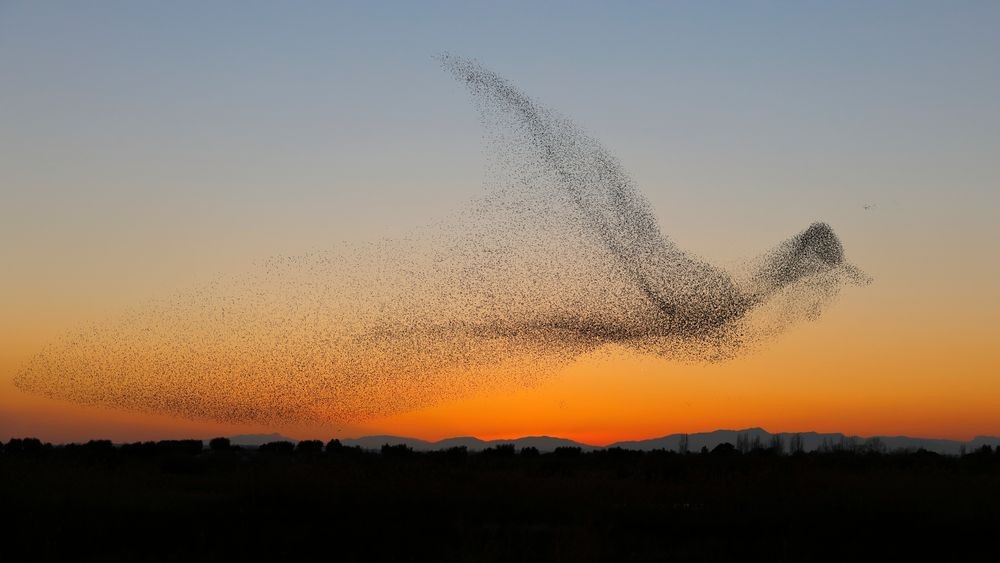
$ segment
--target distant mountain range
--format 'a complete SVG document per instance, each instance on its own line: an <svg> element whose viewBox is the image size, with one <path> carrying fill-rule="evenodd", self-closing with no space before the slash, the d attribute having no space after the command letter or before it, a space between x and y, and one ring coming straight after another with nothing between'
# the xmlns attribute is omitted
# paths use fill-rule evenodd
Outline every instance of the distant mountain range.
<svg viewBox="0 0 1000 563"><path fill-rule="evenodd" d="M433 441L398 436L380 435L340 440L345 446L359 446L364 449L376 450L385 445L405 445L416 451L429 451L460 447L464 447L473 452L500 445L511 444L516 448L533 447L542 452L552 451L559 447L578 447L585 451L618 447L631 450L646 451L661 449L678 451L684 436L688 437L688 451L697 452L704 447L710 450L722 443L738 444L742 436L751 443L758 442L765 446L770 444L774 436L778 436L787 450L794 436L799 436L804 451L812 451L822 447L853 443L860 445L869 440L878 439L888 451L900 449L922 449L944 454L959 454L963 445L967 451L972 451L984 445L1000 446L1000 436L979 436L968 442L954 440L897 436L858 437L837 433L823 433L809 432L772 434L763 429L754 427L740 430L718 430L710 432L686 434L675 434L644 440L618 442L604 446L595 446L561 438L545 436L532 436L501 440L483 440L473 437L456 437ZM276 433L268 434L234 436L229 439L234 445L255 446L274 441L297 441Z"/></svg>
<svg viewBox="0 0 1000 563"><path fill-rule="evenodd" d="M266 443L273 442L284 441L297 442L297 440L287 437L277 433L269 434L248 434L232 436L229 438L232 445L236 445L256 447Z"/></svg>

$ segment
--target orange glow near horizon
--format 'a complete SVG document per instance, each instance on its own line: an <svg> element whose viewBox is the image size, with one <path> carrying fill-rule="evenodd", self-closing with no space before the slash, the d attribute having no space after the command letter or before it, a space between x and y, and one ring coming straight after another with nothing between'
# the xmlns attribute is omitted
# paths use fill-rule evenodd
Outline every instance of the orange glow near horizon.
<svg viewBox="0 0 1000 563"><path fill-rule="evenodd" d="M863 435L901 435L962 439L995 432L999 425L993 407L1000 396L1000 385L990 380L990 366L980 358L964 365L935 358L932 350L912 354L912 365L899 365L879 353L887 350L862 338L839 334L848 340L834 349L793 352L795 346L812 339L831 338L833 331L814 324L794 332L787 343L779 343L749 358L710 366L676 364L653 358L606 357L582 361L557 378L536 388L506 395L482 396L383 419L372 425L376 433L392 433L393 429L408 428L411 435L428 439L445 438L461 431L487 440L542 434L568 438L595 445L681 433L760 427L773 432L819 431ZM976 375L981 384L966 383L942 390L933 384L939 374L952 369ZM788 377L800 370L810 373L793 382Z"/></svg>
<svg viewBox="0 0 1000 563"><path fill-rule="evenodd" d="M760 427L773 432L819 431L863 435L903 435L960 439L1000 433L1000 418L994 406L1000 401L1000 384L994 374L999 356L986 331L949 340L941 337L951 328L942 319L935 325L899 324L905 317L893 316L893 333L871 321L886 313L865 308L877 306L863 289L852 290L822 321L799 326L771 344L740 359L709 365L679 363L607 349L579 360L559 374L533 387L499 389L367 422L340 427L290 425L265 428L251 425L228 425L87 407L26 395L8 386L0 400L0 422L6 435L35 435L56 442L106 437L121 441L186 436L200 437L277 431L298 439L388 434L433 440L454 436L475 436L482 439L504 439L530 435L551 435L599 445L676 433Z"/></svg>

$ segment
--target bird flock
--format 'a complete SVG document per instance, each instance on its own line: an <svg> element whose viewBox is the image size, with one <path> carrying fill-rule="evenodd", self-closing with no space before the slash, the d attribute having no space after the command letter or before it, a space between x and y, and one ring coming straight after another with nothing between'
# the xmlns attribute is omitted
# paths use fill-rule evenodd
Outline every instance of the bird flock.
<svg viewBox="0 0 1000 563"><path fill-rule="evenodd" d="M531 386L584 355L609 346L683 361L706 362L728 359L770 339L796 321L815 318L846 284L867 282L864 274L846 261L840 241L829 226L817 222L732 272L683 251L661 232L651 206L613 155L563 116L536 103L503 78L468 59L443 54L440 64L467 88L481 113L489 162L485 192L458 211L401 239L343 246L328 251L270 258L249 272L140 306L117 318L80 328L41 350L14 377L21 390L85 404L198 419L243 423L358 422L508 385Z"/></svg>

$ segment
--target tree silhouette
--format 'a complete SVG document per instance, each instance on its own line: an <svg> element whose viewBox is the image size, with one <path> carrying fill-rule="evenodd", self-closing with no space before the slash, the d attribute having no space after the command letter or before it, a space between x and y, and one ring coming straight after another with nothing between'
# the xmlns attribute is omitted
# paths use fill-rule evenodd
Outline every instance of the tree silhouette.
<svg viewBox="0 0 1000 563"><path fill-rule="evenodd" d="M300 454L315 455L321 453L323 450L324 444L319 440L304 440L299 442L296 447L296 453Z"/></svg>
<svg viewBox="0 0 1000 563"><path fill-rule="evenodd" d="M801 434L797 433L791 436L789 443L789 453L793 455L800 454L804 452L803 440Z"/></svg>
<svg viewBox="0 0 1000 563"><path fill-rule="evenodd" d="M124 443L120 448L121 453L126 456L148 457L157 453L157 442L148 441L144 442Z"/></svg>
<svg viewBox="0 0 1000 563"><path fill-rule="evenodd" d="M381 453L383 457L390 458L400 458L409 457L413 452L412 448L404 444L393 445L385 444L381 448Z"/></svg>
<svg viewBox="0 0 1000 563"><path fill-rule="evenodd" d="M842 436L840 440L839 447L839 451L851 452L852 453L857 452L858 448L857 439L853 437Z"/></svg>
<svg viewBox="0 0 1000 563"><path fill-rule="evenodd" d="M195 455L200 454L204 448L204 443L200 440L187 439L189 440L163 440L156 442L156 448L159 453L167 453L176 454Z"/></svg>
<svg viewBox="0 0 1000 563"><path fill-rule="evenodd" d="M880 437L873 437L868 439L862 444L861 448L865 453L882 454L887 451L887 447Z"/></svg>
<svg viewBox="0 0 1000 563"><path fill-rule="evenodd" d="M115 453L115 448L113 444L110 440L91 440L81 446L80 447L80 451L85 455L91 458L107 458Z"/></svg>
<svg viewBox="0 0 1000 563"><path fill-rule="evenodd" d="M828 437L824 437L818 449L819 452L824 453L828 453L834 451L833 445Z"/></svg>
<svg viewBox="0 0 1000 563"><path fill-rule="evenodd" d="M738 452L744 454L750 452L750 437L748 433L742 433L737 436L737 442L735 447Z"/></svg>
<svg viewBox="0 0 1000 563"><path fill-rule="evenodd" d="M482 454L487 457L505 458L514 456L516 452L514 444L500 444L493 447L488 448L482 451Z"/></svg>
<svg viewBox="0 0 1000 563"><path fill-rule="evenodd" d="M32 454L39 453L44 450L46 445L36 438L12 438L5 446L6 453L17 454Z"/></svg>
<svg viewBox="0 0 1000 563"><path fill-rule="evenodd" d="M711 455L722 456L731 456L741 452L729 442L725 442L717 445L711 451Z"/></svg>
<svg viewBox="0 0 1000 563"><path fill-rule="evenodd" d="M540 454L539 450L536 447L530 446L524 447L520 450L520 456L527 458L534 458L539 456Z"/></svg>
<svg viewBox="0 0 1000 563"><path fill-rule="evenodd" d="M214 452L220 452L227 451L231 449L231 443L229 438L223 437L217 437L210 440L209 445L210 450Z"/></svg>
<svg viewBox="0 0 1000 563"><path fill-rule="evenodd" d="M295 445L289 441L274 441L272 442L268 442L263 444L258 447L258 451L266 453L285 455L294 453Z"/></svg>
<svg viewBox="0 0 1000 563"><path fill-rule="evenodd" d="M781 436L777 434L771 436L769 449L775 454L780 455L784 453L784 445L783 440Z"/></svg>
<svg viewBox="0 0 1000 563"><path fill-rule="evenodd" d="M465 459L468 455L468 448L465 446L455 446L447 449L440 453L446 458L452 460L458 460Z"/></svg>

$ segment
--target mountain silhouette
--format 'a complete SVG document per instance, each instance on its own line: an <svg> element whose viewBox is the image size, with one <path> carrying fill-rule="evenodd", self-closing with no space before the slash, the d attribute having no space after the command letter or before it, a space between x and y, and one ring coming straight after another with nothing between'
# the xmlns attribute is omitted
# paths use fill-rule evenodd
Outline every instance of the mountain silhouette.
<svg viewBox="0 0 1000 563"><path fill-rule="evenodd" d="M340 440L346 446L356 446L368 450L378 450L384 445L404 445L416 451L431 451L463 446L472 452L502 445L512 445L516 448L534 447L541 452L550 452L559 447L577 447L584 451L614 448L642 451L661 449L675 451L680 448L683 438L687 437L689 451L698 451L703 447L711 450L721 444L728 443L736 445L742 438L765 447L770 445L774 437L778 437L787 449L795 436L800 437L803 451L811 451L827 447L835 448L848 444L858 445L877 440L889 451L904 449L913 450L922 449L943 454L959 454L963 446L970 451L985 445L1000 446L1000 436L978 436L970 441L902 436L873 436L863 437L841 433L795 432L772 433L758 427L742 429L722 429L709 432L686 434L677 433L644 440L621 441L602 446L592 445L563 438L547 436L531 436L508 439L483 440L475 437L455 437L432 441L414 438L388 435L367 436Z"/></svg>
<svg viewBox="0 0 1000 563"><path fill-rule="evenodd" d="M230 443L235 446L243 446L258 447L266 443L283 441L296 442L298 441L277 433L271 433L269 434L251 434L237 435L229 437Z"/></svg>

